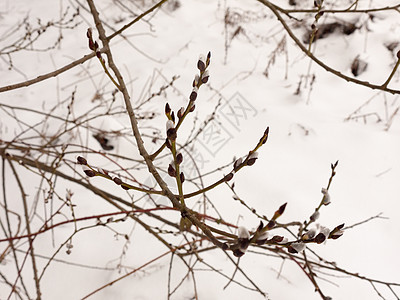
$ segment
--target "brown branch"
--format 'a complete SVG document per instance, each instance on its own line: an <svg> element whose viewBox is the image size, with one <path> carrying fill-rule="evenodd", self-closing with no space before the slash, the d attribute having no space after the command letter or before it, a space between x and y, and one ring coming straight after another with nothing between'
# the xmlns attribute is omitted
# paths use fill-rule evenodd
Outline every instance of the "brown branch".
<svg viewBox="0 0 400 300"><path fill-rule="evenodd" d="M29 236L28 238L29 244L29 250L31 258L34 278L36 289L36 294L37 300L41 300L41 293L40 286L37 269L35 256L34 252L33 241L31 234L29 215L26 196L27 195L24 190L22 182L21 182L17 172L11 160L8 160L10 166L12 170L14 176L17 182L18 186L20 190L22 199L27 232Z"/></svg>
<svg viewBox="0 0 400 300"><path fill-rule="evenodd" d="M140 155L144 158L149 171L155 179L165 194L173 204L176 207L181 211L183 217L187 217L193 224L200 228L209 239L217 246L222 247L222 243L216 239L206 225L201 222L184 206L180 202L170 190L165 182L161 177L155 167L144 145L138 126L137 120L130 101L130 97L127 90L125 82L119 70L115 65L109 45L109 41L106 36L104 28L100 19L99 14L94 4L93 0L87 0L97 29L101 40L105 49L105 53L107 56L108 64L110 68L114 73L116 77L122 94L124 99L126 108L128 113L132 129Z"/></svg>

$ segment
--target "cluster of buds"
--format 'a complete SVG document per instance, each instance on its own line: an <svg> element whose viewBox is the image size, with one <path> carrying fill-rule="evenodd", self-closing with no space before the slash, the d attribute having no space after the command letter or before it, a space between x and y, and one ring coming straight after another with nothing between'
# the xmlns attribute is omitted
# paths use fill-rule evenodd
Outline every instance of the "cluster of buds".
<svg viewBox="0 0 400 300"><path fill-rule="evenodd" d="M340 230L343 228L344 224L338 226L332 231L329 230L329 228L323 226L319 226L316 228L311 229L302 235L301 241L292 243L288 247L288 252L293 254L302 252L306 246L305 242L310 243L314 243L321 244L326 241L326 239L330 238L335 239L339 237L344 233Z"/></svg>
<svg viewBox="0 0 400 300"><path fill-rule="evenodd" d="M208 69L207 69L210 63L211 56L211 52L208 52L207 57L203 56L205 55L200 55L200 56L197 63L197 68L199 69L200 73L201 74L196 74L192 84L193 88L193 89L189 97L191 104L190 108L194 110L194 103L197 98L198 92L199 89L202 84L206 84L208 82L209 78L209 73Z"/></svg>
<svg viewBox="0 0 400 300"><path fill-rule="evenodd" d="M245 166L250 166L254 165L254 164L258 158L258 153L256 150L266 143L269 133L269 126L264 132L257 145L252 151L249 151L249 153L245 159L243 161L243 158L241 157L235 160L233 164L233 169L229 174L224 177L224 180L227 181L231 180L236 172Z"/></svg>
<svg viewBox="0 0 400 300"><path fill-rule="evenodd" d="M102 61L104 62L103 58L102 58L100 49L99 45L96 40L95 42L93 39L92 30L91 28L88 28L87 33L88 43L89 49L95 52L97 57Z"/></svg>
<svg viewBox="0 0 400 300"><path fill-rule="evenodd" d="M131 189L131 187L129 184L125 183L118 177L116 177L112 178L107 170L100 168L95 168L89 165L86 159L78 155L77 159L77 163L81 165L82 165L82 169L85 174L89 177L93 177L98 176L106 178L113 181L117 185L121 186L122 189L127 190Z"/></svg>
<svg viewBox="0 0 400 300"><path fill-rule="evenodd" d="M233 250L233 254L237 257L240 257L244 255L250 243L250 234L248 230L245 227L241 226L238 229L238 241L237 248Z"/></svg>
<svg viewBox="0 0 400 300"><path fill-rule="evenodd" d="M251 237L247 228L241 226L238 229L238 235L237 244L231 247L235 256L240 257L244 255L250 243L255 243L259 245L270 244L279 244L288 242L284 237L276 235L269 239L268 238L269 234L268 231L276 226L276 219L280 217L284 213L287 202L286 204L281 205L267 225L264 226L264 224L261 220L259 225Z"/></svg>
<svg viewBox="0 0 400 300"><path fill-rule="evenodd" d="M317 227L311 229L306 232L301 236L301 241L295 243L299 244L306 244L303 242L321 244L327 240L328 239L336 239L343 235L344 231L343 230L344 224L343 224L336 226L332 231L328 228L320 225L317 225ZM295 253L300 252L297 248L293 246L295 244L293 243L288 247L288 251L291 253ZM293 252L293 250L295 250L298 252Z"/></svg>

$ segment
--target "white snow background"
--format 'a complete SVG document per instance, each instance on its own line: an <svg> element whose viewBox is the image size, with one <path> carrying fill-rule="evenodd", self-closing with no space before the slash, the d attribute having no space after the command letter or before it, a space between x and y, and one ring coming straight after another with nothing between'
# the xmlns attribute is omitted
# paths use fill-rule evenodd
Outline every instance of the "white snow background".
<svg viewBox="0 0 400 300"><path fill-rule="evenodd" d="M257 142L266 128L270 127L269 140L259 151L259 157L254 166L243 169L233 178L238 195L261 214L271 216L281 204L288 203L280 222L307 220L321 199L321 188L326 186L330 173L330 164L340 160L330 191L333 203L322 208L319 223L332 229L343 222L348 226L382 213L387 219L376 219L346 231L341 238L310 247L326 259L351 272L389 282L400 282L399 236L400 164L400 115L395 115L388 129L388 119L400 105L399 97L344 81L311 62L284 32L281 25L267 8L256 1L181 0L181 7L174 10L167 5L151 14L124 33L130 44L121 38L113 39L111 45L115 59L129 85L133 103L158 90L175 76L174 90L168 92L168 102L175 111L186 105L199 54L212 53L209 83L201 87L196 104L196 113L189 116L178 138L189 135L195 116L199 125L211 114L220 100L222 104L215 117L216 121L230 138L217 152L211 153L215 147L210 140L204 144L196 143L196 153L200 153L205 162L199 165L204 173L231 162L233 158L245 155ZM74 237L70 256L62 249L41 280L42 299L80 299L97 288L169 250L146 231L131 223L116 224L115 229L131 236L124 256L120 259L126 240L101 227L83 231ZM379 84L385 82L397 58L384 46L400 39L400 18L396 11L377 12L371 20L364 14L333 15L338 18L356 22L362 28L347 36L337 32L315 43L314 53L327 64L351 77L350 65L358 54L369 63L367 69L358 78ZM45 111L68 97L76 90L74 107L77 112L91 106L95 91L100 90L109 95L113 88L97 60L93 59L59 76L28 87L0 94L0 103ZM63 38L59 46L46 52L22 51L11 55L15 69L9 70L6 56L0 63L0 87L26 80L51 71L88 54L86 31L89 26L94 28L92 16L81 7L80 23L75 29L63 30ZM301 269L290 261L247 253L240 259L240 265L271 299L320 299L319 295ZM170 255L94 295L91 299L166 299ZM43 21L56 20L67 7L78 7L79 1L27 0L2 0L0 4L0 34L7 32L15 23L27 16L33 23L38 17ZM261 295L232 283L224 290L227 279L204 269L195 273L199 299L265 299ZM326 295L336 299L381 299L368 282L353 278L328 276L318 281ZM226 186L222 185L208 194L228 222L255 229L260 221L234 199ZM77 217L104 213L116 210L92 193L77 186L57 187L62 192L69 188L74 192L73 199ZM57 235L46 234L36 237L35 248L41 270L55 250L72 233L73 227L66 226L53 231ZM133 19L131 14L122 12L118 1L95 1L102 19L116 29ZM139 125L147 135L154 131L165 132L164 97L158 97L146 107L146 111L155 111L156 117ZM242 32L233 38L226 54L226 28L231 35L237 27L225 28L224 17L227 9L237 13ZM204 258L215 267L232 274L235 267L219 251L204 253ZM0 138L4 141L12 139L20 130L1 109L0 114ZM94 120L91 124L105 130L119 130L130 126L126 118ZM113 139L114 153L139 157L134 142L124 139ZM267 78L263 73L273 52L282 38L286 39L287 58L285 52L278 54ZM193 299L193 281L189 278L171 299ZM130 199L113 184L101 178L92 178L91 184ZM39 183L32 180L28 172L21 170L27 194L34 195ZM246 112L236 108L241 117L235 120L226 110L238 98L247 106ZM186 267L175 258L172 280L173 286L185 275ZM20 206L16 183L9 179L8 196L17 210ZM398 1L359 1L359 7L378 7L398 4ZM3 274L15 274L15 266L10 259L1 262L0 269ZM152 1L121 1L138 13L143 12L133 4L149 7ZM294 30L300 38L313 20L312 14L303 16L305 26ZM59 34L56 30L37 42L44 47L56 39ZM87 157L92 164L107 167L106 161L99 155L92 154ZM26 123L33 124L43 117L25 111L22 115ZM0 299L7 299L11 290L0 278ZM357 114L370 117L348 120L344 119L373 97ZM384 299L396 299L386 287L377 285ZM100 145L87 132L87 145L100 151ZM28 288L35 294L31 271L26 271ZM397 72L389 86L400 90L399 76ZM204 178L208 185L221 177L221 172ZM145 145L151 153L159 147L146 140ZM313 85L305 84L307 74L316 76ZM312 8L312 1L298 1L300 6ZM146 179L146 169L134 175ZM0 245L0 254L9 246L3 241ZM274 1L287 8L287 1ZM295 94L302 77L301 92ZM116 267L119 262L124 266L119 273ZM97 266L99 270L76 265ZM342 7L347 7L350 1L342 1ZM246 280L238 273L239 280L247 284ZM122 98L117 96L118 105L122 105ZM68 157L73 161L79 152ZM0 48L6 46L2 39Z"/></svg>

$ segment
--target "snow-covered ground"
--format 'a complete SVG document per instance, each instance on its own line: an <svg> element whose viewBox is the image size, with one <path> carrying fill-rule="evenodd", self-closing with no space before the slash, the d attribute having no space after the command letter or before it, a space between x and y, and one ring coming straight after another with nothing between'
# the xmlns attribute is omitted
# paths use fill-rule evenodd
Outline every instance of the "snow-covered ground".
<svg viewBox="0 0 400 300"><path fill-rule="evenodd" d="M155 118L139 121L148 151L152 154L162 142L151 143L152 136L165 137L164 105L167 100L175 111L187 104L199 54L212 53L209 82L200 89L194 114L188 116L177 137L182 142L215 111L215 116L198 137L191 152L200 171L204 174L232 162L233 158L246 155L256 144L267 126L271 129L268 141L259 151L259 157L254 166L243 169L234 176L235 192L261 215L271 216L280 205L287 202L286 210L279 222L306 221L321 201L321 188L326 186L330 173L330 164L340 160L330 190L332 204L322 208L319 223L332 229L343 222L347 227L382 213L381 217L347 230L341 238L309 247L327 260L336 262L340 268L379 280L400 283L398 249L399 245L400 141L399 96L347 82L316 65L299 50L270 11L257 1L221 0L172 1L123 33L127 40L117 37L111 41L114 58L129 86L132 102L135 107L178 75L172 86L136 111L140 115L155 113ZM41 278L42 299L80 299L94 290L165 252L167 248L136 223L131 221L111 225L115 231L129 235L129 241L102 226L78 232L72 239L73 248L68 256L64 246ZM55 43L61 31L63 38L58 46L46 52L22 51L11 53L13 68L9 69L8 56L0 55L0 87L33 78L56 69L88 54L86 29L94 26L85 1L40 1L4 0L0 5L0 38L25 17L33 24L55 20L69 7L67 20L81 3L80 13L70 25L77 24L72 28L52 29L34 44L40 49ZM366 70L356 78L378 84L384 83L393 68L400 45L389 51L387 45L399 41L400 23L397 11L386 11L370 14L336 14L320 18L319 24L345 20L360 28L348 36L337 32L315 42L312 52L328 65L351 77L351 64L357 55L368 63ZM53 113L65 117L74 92L73 116L96 114L91 108L100 104L100 111L111 102L113 87L97 60L93 59L56 77L31 86L0 94L0 104L49 112L52 107L65 100ZM240 266L271 299L320 299L310 281L300 268L291 261L248 252L240 260ZM168 290L168 278L171 256L167 255L149 266L94 295L91 299L166 299ZM75 135L62 135L55 144L81 144L100 152L101 147L92 136L94 128L125 133L128 137L112 136L111 142L115 148L110 152L139 159L126 115L100 117L90 122L91 128L83 128ZM228 280L198 263L195 277L199 299L263 299L262 295L232 283L224 290ZM369 282L345 276L336 277L320 274L319 283L325 294L335 299L381 299ZM29 111L14 111L25 124L18 127L3 105L0 114L0 139L7 142L31 125L40 132L55 133L66 124L52 118L36 126L45 117ZM227 222L255 229L260 221L235 199L226 185L221 185L207 194ZM64 198L67 189L72 189L76 218L116 211L90 191L59 178L56 191ZM96 2L109 34L131 20L132 16L123 5L138 14L151 5L151 1L121 1L101 0ZM35 248L40 272L57 249L74 232L73 223L36 237ZM31 209L35 200L38 208L32 226L43 224L44 211L48 210L41 197L34 198L39 189L48 192L48 188L21 167L20 172ZM202 254L205 261L230 276L236 268L219 249ZM10 209L22 212L20 193L7 164L6 191ZM101 178L92 178L90 183L129 201L128 193L138 200L140 193L119 191L113 183ZM174 256L171 284L173 289L185 275L188 268ZM193 299L193 278L189 277L171 299ZM11 252L0 264L0 273L15 281L15 266ZM297 14L303 25L292 29L300 39L313 21L313 14ZM117 168L99 154L82 154L95 166ZM361 8L397 5L398 1L358 1ZM28 258L24 269L27 288L34 295L33 277ZM145 183L152 183L144 166L129 171ZM206 187L231 169L225 169L202 178ZM9 297L10 287L0 278L0 300ZM376 284L384 299L397 299L386 286ZM189 161L183 170L188 178L194 178L196 173ZM65 157L74 162L80 148L69 145L71 152ZM399 76L397 72L388 87L400 90ZM122 97L117 93L114 108L124 111ZM0 51L22 31L0 41ZM337 7L349 7L350 1L330 1ZM312 1L298 1L300 7L312 8ZM5 227L4 198L2 194L1 221ZM248 282L239 272L235 278L249 286ZM1 241L0 254L5 252L9 244ZM278 5L289 8L287 1L275 1ZM157 198L158 203L169 205L168 200ZM169 159L157 164L165 169ZM69 207L62 211L71 219ZM38 135L31 129L24 136ZM194 191L194 186L187 184L187 192ZM194 207L198 197L187 202ZM289 26L297 23L286 17ZM183 242L179 234L173 241ZM0 239L6 238L2 229ZM327 2L326 9L334 6ZM14 154L23 155L15 149Z"/></svg>

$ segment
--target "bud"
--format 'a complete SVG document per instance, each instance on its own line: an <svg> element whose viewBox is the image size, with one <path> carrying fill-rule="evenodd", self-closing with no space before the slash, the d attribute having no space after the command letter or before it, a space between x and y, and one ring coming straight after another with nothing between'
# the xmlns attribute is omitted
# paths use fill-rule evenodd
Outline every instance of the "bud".
<svg viewBox="0 0 400 300"><path fill-rule="evenodd" d="M204 55L200 55L199 58L197 65L197 67L201 72L205 72L204 71L206 68L206 64L205 60Z"/></svg>
<svg viewBox="0 0 400 300"><path fill-rule="evenodd" d="M170 149L172 148L171 144L168 138L167 137L165 143L167 148Z"/></svg>
<svg viewBox="0 0 400 300"><path fill-rule="evenodd" d="M117 177L114 177L113 181L118 185L121 185L123 183L121 179Z"/></svg>
<svg viewBox="0 0 400 300"><path fill-rule="evenodd" d="M198 86L199 81L200 77L198 74L196 74L194 79L193 82L192 86L194 87Z"/></svg>
<svg viewBox="0 0 400 300"><path fill-rule="evenodd" d="M224 181L226 181L226 182L231 180L233 178L234 174L232 172L228 174L224 177Z"/></svg>
<svg viewBox="0 0 400 300"><path fill-rule="evenodd" d="M257 244L260 245L264 244L267 241L268 237L268 232L264 232L260 235L259 235L256 241Z"/></svg>
<svg viewBox="0 0 400 300"><path fill-rule="evenodd" d="M252 166L254 164L258 157L258 152L254 152L250 154L248 158L247 163L248 166Z"/></svg>
<svg viewBox="0 0 400 300"><path fill-rule="evenodd" d="M282 243L284 241L284 237L282 236L276 235L272 237L269 241L269 242L274 243Z"/></svg>
<svg viewBox="0 0 400 300"><path fill-rule="evenodd" d="M344 222L343 224L339 225L332 230L329 234L329 238L334 239L336 239L343 235L344 231L342 230L344 226Z"/></svg>
<svg viewBox="0 0 400 300"><path fill-rule="evenodd" d="M129 190L130 188L130 187L124 184L123 185L122 183L121 188L125 190Z"/></svg>
<svg viewBox="0 0 400 300"><path fill-rule="evenodd" d="M83 165L87 165L87 160L84 158L80 156L78 156L77 159L77 163Z"/></svg>
<svg viewBox="0 0 400 300"><path fill-rule="evenodd" d="M177 136L176 129L174 128L170 128L167 132L167 136L169 140L174 141L176 140Z"/></svg>
<svg viewBox="0 0 400 300"><path fill-rule="evenodd" d="M322 226L320 226L319 231L320 229L320 233L324 234L327 238L328 237L330 233L330 232L329 228Z"/></svg>
<svg viewBox="0 0 400 300"><path fill-rule="evenodd" d="M205 84L208 82L209 78L209 72L207 69L203 74L201 78L202 83Z"/></svg>
<svg viewBox="0 0 400 300"><path fill-rule="evenodd" d="M274 214L273 218L274 220L281 216L284 213L287 203L284 203L284 204L279 207L279 208Z"/></svg>
<svg viewBox="0 0 400 300"><path fill-rule="evenodd" d="M239 248L244 255L244 253L248 247L248 246L250 242L250 234L248 230L245 227L241 226L238 229L238 238Z"/></svg>
<svg viewBox="0 0 400 300"><path fill-rule="evenodd" d="M244 255L245 253L240 250L241 249L236 249L234 250L233 251L233 255L236 257L240 257Z"/></svg>
<svg viewBox="0 0 400 300"><path fill-rule="evenodd" d="M207 55L206 65L208 66L210 62L211 56L211 52L209 51Z"/></svg>
<svg viewBox="0 0 400 300"><path fill-rule="evenodd" d="M177 114L177 116L180 120L181 119L185 112L185 108L183 107L181 107Z"/></svg>
<svg viewBox="0 0 400 300"><path fill-rule="evenodd" d="M234 163L234 169L236 170L240 165L241 163L242 165L242 158L237 159Z"/></svg>
<svg viewBox="0 0 400 300"><path fill-rule="evenodd" d="M84 172L88 177L92 177L96 176L96 172L91 169L86 165L82 165L82 169Z"/></svg>
<svg viewBox="0 0 400 300"><path fill-rule="evenodd" d="M191 101L190 108L189 112L193 112L195 109L195 104L192 102Z"/></svg>
<svg viewBox="0 0 400 300"><path fill-rule="evenodd" d="M171 109L168 103L166 103L165 108L165 113L168 117L169 113L170 115Z"/></svg>
<svg viewBox="0 0 400 300"><path fill-rule="evenodd" d="M302 239L305 240L309 240L314 238L317 232L318 231L314 228L307 231L307 232L302 235Z"/></svg>
<svg viewBox="0 0 400 300"><path fill-rule="evenodd" d="M321 191L321 192L323 195L322 203L325 205L329 205L331 203L330 198L330 196L327 189L326 188L322 188Z"/></svg>
<svg viewBox="0 0 400 300"><path fill-rule="evenodd" d="M176 177L176 171L173 165L171 164L169 164L168 168L168 172L169 176L174 177Z"/></svg>
<svg viewBox="0 0 400 300"><path fill-rule="evenodd" d="M297 253L304 251L304 250L306 247L305 243L301 242L295 242L297 243L293 243L290 245L296 252Z"/></svg>
<svg viewBox="0 0 400 300"><path fill-rule="evenodd" d="M192 100L193 102L197 99L198 89L197 87L194 87L191 93L189 98L191 102Z"/></svg>
<svg viewBox="0 0 400 300"><path fill-rule="evenodd" d="M183 172L181 172L180 175L180 180L182 184L185 180L185 177Z"/></svg>
<svg viewBox="0 0 400 300"><path fill-rule="evenodd" d="M179 166L182 162L183 160L183 155L180 153L178 153L176 157L176 162Z"/></svg>
<svg viewBox="0 0 400 300"><path fill-rule="evenodd" d="M322 233L321 232L315 237L315 241L318 245L319 244L323 243L326 239L326 236Z"/></svg>
<svg viewBox="0 0 400 300"><path fill-rule="evenodd" d="M166 128L167 132L169 129L174 128L175 125L173 121L169 120L166 122Z"/></svg>
<svg viewBox="0 0 400 300"><path fill-rule="evenodd" d="M248 230L244 227L243 226L239 226L238 231L238 237L239 239L243 238L244 239L248 239L250 238L250 234Z"/></svg>
<svg viewBox="0 0 400 300"><path fill-rule="evenodd" d="M269 134L269 128L268 126L264 133L262 138L263 140L262 144L265 144L268 138Z"/></svg>
<svg viewBox="0 0 400 300"><path fill-rule="evenodd" d="M90 39L92 39L92 30L93 29L89 28L87 30L87 37Z"/></svg>
<svg viewBox="0 0 400 300"><path fill-rule="evenodd" d="M176 129L174 127L174 122L170 120L168 120L166 124L167 134L168 139L170 139L172 141L176 140L177 136Z"/></svg>
<svg viewBox="0 0 400 300"><path fill-rule="evenodd" d="M399 60L400 58L400 50L399 50L396 55Z"/></svg>
<svg viewBox="0 0 400 300"><path fill-rule="evenodd" d="M335 232L330 234L329 237L329 238L333 239L337 239L343 235L344 231L343 230L339 230Z"/></svg>
<svg viewBox="0 0 400 300"><path fill-rule="evenodd" d="M316 221L319 217L320 215L319 211L315 211L310 217L310 221L312 222Z"/></svg>

